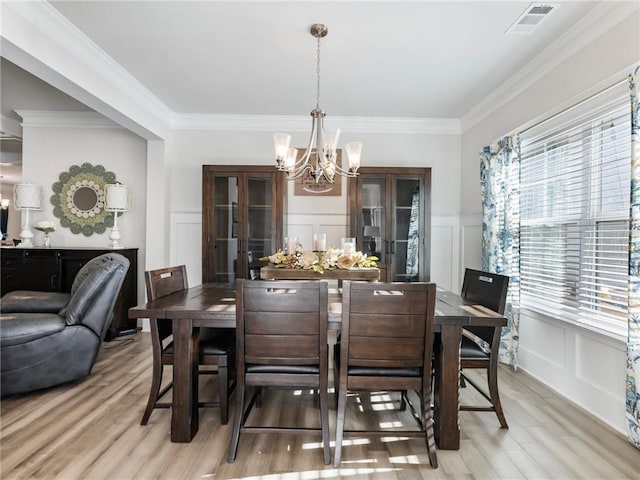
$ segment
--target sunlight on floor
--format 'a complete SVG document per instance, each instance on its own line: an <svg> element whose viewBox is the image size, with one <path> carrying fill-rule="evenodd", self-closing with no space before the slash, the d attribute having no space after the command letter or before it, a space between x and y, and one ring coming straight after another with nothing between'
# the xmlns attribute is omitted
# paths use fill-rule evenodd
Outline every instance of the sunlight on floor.
<svg viewBox="0 0 640 480"><path fill-rule="evenodd" d="M381 429L400 428L404 425L403 422L399 421L391 421L387 422L379 422L379 425Z"/></svg>
<svg viewBox="0 0 640 480"><path fill-rule="evenodd" d="M421 463L419 459L416 455L410 455L408 456L390 457L389 459L390 463L409 464L419 464Z"/></svg>
<svg viewBox="0 0 640 480"><path fill-rule="evenodd" d="M345 446L362 445L371 444L370 439L364 438L360 438L356 439L344 439L342 443L344 447ZM302 444L302 450L318 449L322 449L322 443L318 442L313 442L309 443ZM330 446L334 447L336 442L330 441Z"/></svg>
<svg viewBox="0 0 640 480"><path fill-rule="evenodd" d="M369 475L387 473L400 470L396 468L370 468L364 467L362 468L346 468L326 470L317 470L274 474L242 477L236 477L230 480L315 480L333 478L340 478L358 475Z"/></svg>

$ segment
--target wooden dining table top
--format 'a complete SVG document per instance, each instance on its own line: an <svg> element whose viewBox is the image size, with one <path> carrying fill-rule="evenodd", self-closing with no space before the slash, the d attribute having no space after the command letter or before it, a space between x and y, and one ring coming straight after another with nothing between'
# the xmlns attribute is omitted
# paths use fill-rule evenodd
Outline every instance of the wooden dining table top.
<svg viewBox="0 0 640 480"><path fill-rule="evenodd" d="M166 318L170 319L189 318L193 320L196 327L198 318L209 320L215 317L217 326L231 328L235 327L236 317L236 304L235 291L232 285L224 284L205 283L128 309L130 318ZM437 288L435 319L436 325L447 323L454 323L462 326L475 325L506 325L506 320L504 316L483 306L466 301L461 296L441 288ZM328 308L330 328L339 330L342 310L341 289L335 288L329 288L329 304Z"/></svg>

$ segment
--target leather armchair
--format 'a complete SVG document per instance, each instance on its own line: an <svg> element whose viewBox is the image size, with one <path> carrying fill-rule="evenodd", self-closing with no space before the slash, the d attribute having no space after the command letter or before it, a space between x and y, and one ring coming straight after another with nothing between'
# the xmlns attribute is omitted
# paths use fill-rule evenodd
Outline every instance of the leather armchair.
<svg viewBox="0 0 640 480"><path fill-rule="evenodd" d="M113 317L114 306L130 263L122 254L108 253L92 259L76 275L70 293L23 291L10 292L0 299L0 396L4 396L28 392L77 380L89 375L105 335Z"/></svg>

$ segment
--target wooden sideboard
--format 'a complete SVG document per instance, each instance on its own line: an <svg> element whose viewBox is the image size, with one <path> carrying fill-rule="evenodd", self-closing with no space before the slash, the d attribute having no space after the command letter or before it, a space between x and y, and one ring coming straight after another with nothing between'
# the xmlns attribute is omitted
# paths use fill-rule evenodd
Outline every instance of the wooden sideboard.
<svg viewBox="0 0 640 480"><path fill-rule="evenodd" d="M136 332L137 322L128 318L128 309L137 304L137 248L130 248L114 250L110 249L78 248L27 248L1 247L1 255L0 284L1 296L13 290L28 290L69 292L78 271L91 259L105 253L118 253L126 257L131 263L114 309L114 317L105 339L110 340L121 334Z"/></svg>

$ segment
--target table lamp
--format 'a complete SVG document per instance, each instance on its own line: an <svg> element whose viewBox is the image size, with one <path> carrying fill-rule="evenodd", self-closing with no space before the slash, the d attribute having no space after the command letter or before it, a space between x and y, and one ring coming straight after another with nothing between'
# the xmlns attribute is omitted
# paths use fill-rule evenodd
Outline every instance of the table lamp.
<svg viewBox="0 0 640 480"><path fill-rule="evenodd" d="M16 184L14 188L14 206L16 210L25 210L22 220L22 226L20 234L21 242L16 246L26 248L34 247L31 240L34 236L30 228L29 213L32 210L41 210L41 203L42 197L41 186L30 184Z"/></svg>
<svg viewBox="0 0 640 480"><path fill-rule="evenodd" d="M376 253L376 237L379 237L381 233L379 226L365 225L363 235L365 237L370 237L369 244L369 253Z"/></svg>
<svg viewBox="0 0 640 480"><path fill-rule="evenodd" d="M109 238L111 241L107 248L116 249L120 249L125 248L121 241L121 236L117 224L117 219L120 212L124 212L129 210L129 191L128 186L118 183L116 184L107 184L105 187L106 192L105 211L114 212L114 221Z"/></svg>

